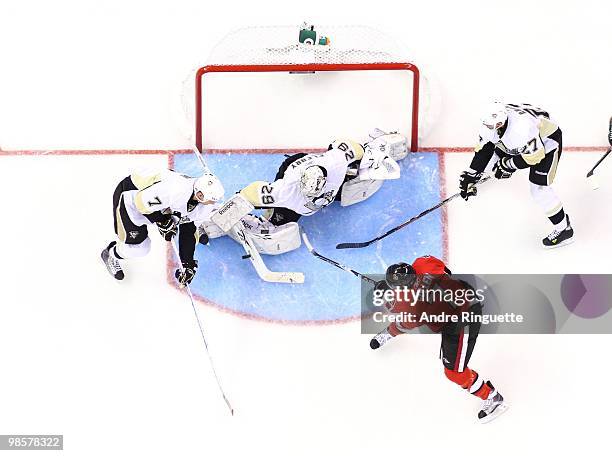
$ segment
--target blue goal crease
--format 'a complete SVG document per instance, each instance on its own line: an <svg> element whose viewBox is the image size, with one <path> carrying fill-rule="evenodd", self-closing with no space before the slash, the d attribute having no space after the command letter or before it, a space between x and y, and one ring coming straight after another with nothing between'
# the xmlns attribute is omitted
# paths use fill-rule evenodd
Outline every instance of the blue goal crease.
<svg viewBox="0 0 612 456"><path fill-rule="evenodd" d="M415 257L428 254L442 258L444 254L444 235L442 213L438 210L366 249L336 250L335 245L341 242L364 241L377 236L439 202L440 198L439 158L437 153L425 152L411 154L401 162L401 179L386 181L380 190L366 201L346 208L334 203L310 217L302 217L299 223L307 233L314 247L321 253L364 273L383 273L389 264L400 261L412 261ZM263 319L294 322L326 322L357 317L361 314L359 279L312 256L304 246L297 250L278 256L262 256L268 267L274 271L302 271L306 278L304 284L279 284L263 282L257 275L250 262L241 258L244 252L239 244L226 236L212 240L208 246L197 245L196 255L199 265L198 275L192 284L192 292L229 310ZM280 154L235 154L211 154L206 157L209 167L222 181L228 196L255 180L273 180L278 168L285 157ZM194 155L175 155L174 170L188 175L199 176L203 170Z"/></svg>

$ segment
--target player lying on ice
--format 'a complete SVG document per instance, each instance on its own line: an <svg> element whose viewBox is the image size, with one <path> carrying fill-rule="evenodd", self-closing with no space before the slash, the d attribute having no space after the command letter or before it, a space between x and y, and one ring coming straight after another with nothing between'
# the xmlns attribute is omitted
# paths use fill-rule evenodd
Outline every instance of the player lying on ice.
<svg viewBox="0 0 612 456"><path fill-rule="evenodd" d="M149 252L151 243L148 233L148 225L155 225L166 241L171 241L172 237L178 233L178 247L184 271L177 269L175 275L181 285L189 284L195 275L198 266L194 256L195 246L198 241L205 244L208 240L205 233L198 229L203 223L208 222L213 211L219 207L218 202L223 199L224 189L217 177L209 172L198 178L191 178L171 170L151 171L147 170L133 173L121 181L115 189L113 197L113 209L114 227L117 239L109 244L102 252L101 256L110 274L119 281L125 277L119 261L144 256Z"/></svg>
<svg viewBox="0 0 612 456"><path fill-rule="evenodd" d="M400 178L400 169L397 161L407 156L406 139L397 133L388 134L377 129L370 136L373 140L363 145L350 140L335 140L325 153L313 154L300 153L290 156L281 164L273 182L256 181L247 186L225 204L230 205L237 203L247 211L229 216L226 228L240 226L249 236L260 253L271 255L281 254L298 248L301 244L297 221L303 216L310 216L334 201L339 201L344 207L366 200L382 186L384 180ZM211 222L205 228L210 238L226 234ZM263 217L245 213L253 209L266 209ZM235 228L227 233L235 240L239 238Z"/></svg>
<svg viewBox="0 0 612 456"><path fill-rule="evenodd" d="M483 400L483 405L478 414L478 422L485 423L491 421L507 409L504 399L490 381L486 381L475 371L467 367L481 326L477 318L468 318L474 315L482 315L482 303L474 289L467 283L452 277L451 273L442 261L432 256L425 256L416 259L413 264L399 263L388 267L385 280L377 283L375 289L384 300L384 305L391 314L401 314L403 318L396 320L372 339L369 346L373 349L377 349L396 336L409 332L422 325L426 325L433 331L441 334L441 356L446 377L473 395ZM431 321L433 316L461 315L457 322L449 321L440 323ZM445 291L443 293L426 294L427 290ZM388 290L392 290L389 297L381 294ZM448 300L449 293L455 298ZM415 293L408 293L411 289Z"/></svg>
<svg viewBox="0 0 612 456"><path fill-rule="evenodd" d="M542 240L543 248L554 248L573 242L574 233L568 216L564 211L562 203L551 186L555 177L562 150L562 132L546 111L528 104L503 104L498 102L493 104L482 120L479 141L469 169L463 172L460 177L460 187L461 195L466 201L478 191L474 184L480 180L484 171L491 166L496 178L503 179L511 177L515 171L529 168L530 193L553 225L553 231Z"/></svg>

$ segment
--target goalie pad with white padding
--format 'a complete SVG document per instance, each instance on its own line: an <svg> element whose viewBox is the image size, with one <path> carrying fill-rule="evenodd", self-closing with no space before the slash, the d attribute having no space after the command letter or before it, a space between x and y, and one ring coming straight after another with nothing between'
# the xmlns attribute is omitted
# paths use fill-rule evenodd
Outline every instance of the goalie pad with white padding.
<svg viewBox="0 0 612 456"><path fill-rule="evenodd" d="M225 232L227 232L246 215L254 209L254 206L239 193L230 198L211 216L211 220L221 228Z"/></svg>
<svg viewBox="0 0 612 456"><path fill-rule="evenodd" d="M344 183L341 190L341 206L346 207L358 203L367 199L380 189L384 181L382 180L367 180L353 179Z"/></svg>
<svg viewBox="0 0 612 456"><path fill-rule="evenodd" d="M208 237L210 239L218 238L228 234L222 230L217 224L211 221L204 221L198 228L199 233L205 233Z"/></svg>
<svg viewBox="0 0 612 456"><path fill-rule="evenodd" d="M304 283L304 274L300 272L290 272L272 271L268 269L256 248L255 247L250 234L246 233L242 224L237 224L232 227L231 231L232 235L236 237L238 241L243 247L246 253L244 258L248 258L251 262L256 272L261 279L267 282L282 283Z"/></svg>
<svg viewBox="0 0 612 456"><path fill-rule="evenodd" d="M296 249L301 246L301 240L298 223L292 222L280 226L276 226L264 218L248 214L240 222L244 230L248 235L254 246L259 253L269 255L279 255ZM235 230L232 230L228 233L235 241L240 242L239 236Z"/></svg>
<svg viewBox="0 0 612 456"><path fill-rule="evenodd" d="M384 144L385 150L384 149L385 154L390 156L393 160L397 161L405 158L408 154L407 139L403 136L396 132L387 133L376 127L369 135L372 139L371 143L376 143L379 148L381 144Z"/></svg>
<svg viewBox="0 0 612 456"><path fill-rule="evenodd" d="M373 142L366 144L363 157L359 164L358 177L361 180L381 180L398 179L400 176L400 168L397 162L388 155L386 146L384 142L380 143L376 139Z"/></svg>

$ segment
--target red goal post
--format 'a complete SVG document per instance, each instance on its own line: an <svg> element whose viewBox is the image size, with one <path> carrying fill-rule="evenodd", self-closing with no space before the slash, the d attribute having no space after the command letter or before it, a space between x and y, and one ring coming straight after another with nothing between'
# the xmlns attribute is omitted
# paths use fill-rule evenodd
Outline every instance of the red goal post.
<svg viewBox="0 0 612 456"><path fill-rule="evenodd" d="M353 72L366 71L409 71L412 75L411 100L406 100L406 105L410 107L410 127L409 136L411 152L419 149L419 119L421 80L419 68L405 58L403 50L387 35L373 28L361 26L320 27L320 31L332 40L329 46L298 43L299 27L284 27L247 27L228 34L214 49L207 63L195 71L195 99L192 118L195 122L195 143L198 150L203 152L204 138L203 125L206 95L204 83L205 75L215 73L281 73Z"/></svg>

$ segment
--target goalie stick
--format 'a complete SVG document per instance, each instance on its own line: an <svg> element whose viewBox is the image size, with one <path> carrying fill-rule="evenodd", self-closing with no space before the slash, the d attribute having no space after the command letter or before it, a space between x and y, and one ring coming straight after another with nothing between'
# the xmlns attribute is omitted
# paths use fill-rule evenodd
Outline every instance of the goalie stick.
<svg viewBox="0 0 612 456"><path fill-rule="evenodd" d="M376 281L368 277L363 274L348 267L330 258L324 256L319 253L314 249L307 236L305 232L302 229L301 232L302 238L309 252L314 256L338 268L350 273L367 282L374 284L376 284Z"/></svg>
<svg viewBox="0 0 612 456"><path fill-rule="evenodd" d="M365 242L347 243L341 243L336 245L336 249L349 249L366 247L392 234L428 214L447 204L450 201L460 196L460 192L459 192L445 199L434 206L426 210L377 237ZM486 176L474 185L482 184L491 178L491 176Z"/></svg>
<svg viewBox="0 0 612 456"><path fill-rule="evenodd" d="M238 235L240 242L246 253L243 259L249 258L259 277L266 282L281 283L304 283L304 274L300 272L278 272L269 270L251 240L242 228L235 228ZM200 151L195 147L193 151L200 162L205 172L211 172L206 163Z"/></svg>
<svg viewBox="0 0 612 456"><path fill-rule="evenodd" d="M609 123L608 139L611 147L604 154L596 163L587 174L586 176L593 190L598 189L600 184L598 177L593 173L596 169L612 151L612 118L611 116Z"/></svg>
<svg viewBox="0 0 612 456"><path fill-rule="evenodd" d="M189 284L186 284L185 287L187 291L202 338L210 364L213 373L219 389L226 404L232 416L234 415L234 410L224 391L214 365L212 357L209 350L202 324L195 306L194 299ZM175 243L172 239L170 242L181 272L184 273L184 269L181 262L179 252Z"/></svg>
<svg viewBox="0 0 612 456"><path fill-rule="evenodd" d="M272 271L268 269L256 248L253 244L250 238L243 228L235 228L235 231L238 236L246 254L243 258L249 258L254 268L261 279L267 282L284 283L304 283L304 274L300 272L282 272Z"/></svg>

